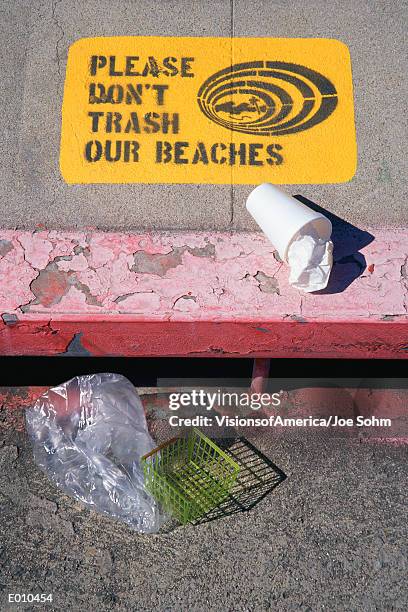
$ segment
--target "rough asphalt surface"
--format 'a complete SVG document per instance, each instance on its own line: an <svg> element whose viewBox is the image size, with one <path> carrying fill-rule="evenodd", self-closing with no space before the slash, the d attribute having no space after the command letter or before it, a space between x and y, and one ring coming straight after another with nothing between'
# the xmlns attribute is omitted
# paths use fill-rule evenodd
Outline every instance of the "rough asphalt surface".
<svg viewBox="0 0 408 612"><path fill-rule="evenodd" d="M35 466L23 423L22 411L17 410L12 417L6 412L0 413L0 493L1 515L0 570L0 610L32 610L34 606L17 606L8 603L8 593L53 593L53 603L41 606L44 610L203 611L260 612L266 610L387 611L408 609L407 576L407 447L385 444L359 443L357 439L300 435L260 436L253 442L284 471L287 477L248 513L238 513L196 526L181 527L156 535L138 535L123 525L88 510L55 488Z"/></svg>

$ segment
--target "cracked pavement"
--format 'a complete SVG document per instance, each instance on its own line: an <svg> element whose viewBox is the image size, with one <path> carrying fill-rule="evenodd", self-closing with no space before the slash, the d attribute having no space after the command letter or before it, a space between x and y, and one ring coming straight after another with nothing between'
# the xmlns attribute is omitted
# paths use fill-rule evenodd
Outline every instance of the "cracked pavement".
<svg viewBox="0 0 408 612"><path fill-rule="evenodd" d="M52 593L54 602L41 608L45 610L77 610L84 607L90 610L184 611L223 610L245 612L304 610L358 611L363 610L406 610L408 603L406 583L407 563L407 521L406 484L408 476L407 447L384 443L362 443L356 438L300 433L259 434L251 442L283 470L287 477L249 512L238 513L196 526L172 528L159 534L143 536L133 532L124 525L90 511L55 488L34 464L30 445L24 431L23 410L17 406L0 410L0 503L2 519L2 535L0 543L0 606L2 610L38 609L7 604L8 593Z"/></svg>

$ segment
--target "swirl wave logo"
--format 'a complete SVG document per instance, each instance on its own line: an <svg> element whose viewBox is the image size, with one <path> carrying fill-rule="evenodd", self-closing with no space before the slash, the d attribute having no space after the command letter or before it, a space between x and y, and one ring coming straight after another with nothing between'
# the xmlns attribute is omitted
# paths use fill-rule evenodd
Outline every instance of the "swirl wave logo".
<svg viewBox="0 0 408 612"><path fill-rule="evenodd" d="M270 136L293 134L309 129L327 119L335 111L338 101L336 88L330 80L321 74L302 65L277 61L253 61L233 65L219 71L209 77L201 86L198 93L198 103L201 110L210 120L230 130L249 134Z"/></svg>

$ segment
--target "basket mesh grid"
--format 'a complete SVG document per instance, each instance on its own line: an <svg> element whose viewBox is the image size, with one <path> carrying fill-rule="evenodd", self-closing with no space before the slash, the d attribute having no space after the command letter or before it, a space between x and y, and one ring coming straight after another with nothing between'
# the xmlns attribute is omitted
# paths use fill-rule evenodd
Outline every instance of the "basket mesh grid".
<svg viewBox="0 0 408 612"><path fill-rule="evenodd" d="M145 455L142 459L146 487L163 507L183 524L198 518L214 508L227 497L237 478L239 470L238 464L200 431L194 427L190 432L187 438L180 438L174 439Z"/></svg>

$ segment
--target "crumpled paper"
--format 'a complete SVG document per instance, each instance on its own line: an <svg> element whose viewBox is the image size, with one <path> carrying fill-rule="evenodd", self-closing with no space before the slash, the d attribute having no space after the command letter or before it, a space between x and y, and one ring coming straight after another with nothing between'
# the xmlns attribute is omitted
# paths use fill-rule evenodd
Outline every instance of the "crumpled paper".
<svg viewBox="0 0 408 612"><path fill-rule="evenodd" d="M301 234L292 242L288 250L288 262L290 269L289 283L293 286L305 292L314 292L325 288L328 283L333 263L333 241L321 239L316 232L309 232L307 235Z"/></svg>

